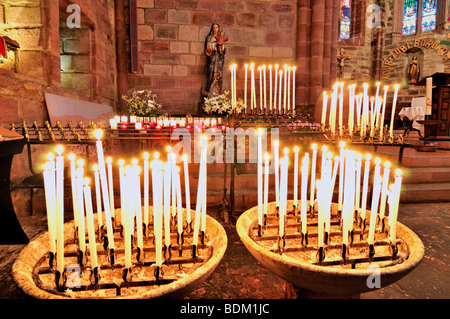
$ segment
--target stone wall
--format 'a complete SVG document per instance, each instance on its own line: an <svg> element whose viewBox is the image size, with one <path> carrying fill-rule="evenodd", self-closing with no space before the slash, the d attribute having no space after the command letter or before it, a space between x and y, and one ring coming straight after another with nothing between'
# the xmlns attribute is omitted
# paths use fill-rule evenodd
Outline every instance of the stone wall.
<svg viewBox="0 0 450 319"><path fill-rule="evenodd" d="M282 1L268 0L264 1L222 0L137 0L139 55L139 74L128 74L129 91L141 88L149 88L158 95L160 101L164 106L164 111L171 113L193 113L197 111L202 101L202 92L206 84L204 42L213 22L219 23L230 39L226 44L227 52L224 69L224 79L223 88L228 91L230 83L229 65L236 62L240 68L237 75L237 95L242 96L244 77L244 64L251 62L257 64L295 64L296 52L297 1L288 0Z"/></svg>

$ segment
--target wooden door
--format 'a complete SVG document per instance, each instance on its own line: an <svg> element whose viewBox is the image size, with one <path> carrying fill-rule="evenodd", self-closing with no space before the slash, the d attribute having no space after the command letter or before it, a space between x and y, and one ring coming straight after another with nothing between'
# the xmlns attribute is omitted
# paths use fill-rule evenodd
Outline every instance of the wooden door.
<svg viewBox="0 0 450 319"><path fill-rule="evenodd" d="M438 129L437 136L449 136L450 120L450 87L438 87L438 95L436 100L438 104L437 106L438 112L437 111L438 118L436 119L443 122L438 125ZM434 96L433 101L434 103Z"/></svg>

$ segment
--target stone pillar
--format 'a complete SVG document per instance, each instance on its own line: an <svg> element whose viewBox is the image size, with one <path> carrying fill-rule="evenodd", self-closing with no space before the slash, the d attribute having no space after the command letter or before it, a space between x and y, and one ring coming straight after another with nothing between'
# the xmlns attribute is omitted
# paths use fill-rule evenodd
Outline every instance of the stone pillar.
<svg viewBox="0 0 450 319"><path fill-rule="evenodd" d="M127 39L125 23L125 17L124 0L115 0L115 27L116 31L117 69L117 84L118 106L118 111L126 111L126 104L124 100L123 102L122 96L127 94L128 86L128 71L127 67L128 63L124 63L127 61L127 51L125 43L126 43Z"/></svg>
<svg viewBox="0 0 450 319"><path fill-rule="evenodd" d="M309 67L309 52L308 43L309 39L308 37L310 25L309 24L310 15L309 8L309 1L305 0L299 0L297 3L297 35L296 62L298 71L296 73L296 105L303 108L309 104L307 103L309 94L308 89L309 83L308 79Z"/></svg>

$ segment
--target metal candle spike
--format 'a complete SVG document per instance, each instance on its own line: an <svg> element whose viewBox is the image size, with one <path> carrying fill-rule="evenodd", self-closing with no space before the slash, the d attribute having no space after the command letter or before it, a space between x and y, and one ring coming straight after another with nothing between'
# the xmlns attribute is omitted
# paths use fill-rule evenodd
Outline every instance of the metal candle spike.
<svg viewBox="0 0 450 319"><path fill-rule="evenodd" d="M125 268L123 269L123 273L122 277L125 282L131 282L132 278L132 273L131 268Z"/></svg>
<svg viewBox="0 0 450 319"><path fill-rule="evenodd" d="M172 245L170 244L169 246L165 245L164 245L163 249L164 259L167 260L171 260L172 255L171 254L171 249Z"/></svg>
<svg viewBox="0 0 450 319"><path fill-rule="evenodd" d="M55 273L55 282L57 290L57 291L62 292L63 292L67 289L66 284L67 278L65 272L61 273L60 271L56 270Z"/></svg>
<svg viewBox="0 0 450 319"><path fill-rule="evenodd" d="M180 232L182 233L178 233L177 239L177 243L179 247L178 250L179 248L179 257L182 257L182 246L184 243L184 232Z"/></svg>
<svg viewBox="0 0 450 319"><path fill-rule="evenodd" d="M284 251L286 242L285 244L285 237L284 235L280 237L279 235L278 240L278 248L280 252L281 255Z"/></svg>
<svg viewBox="0 0 450 319"><path fill-rule="evenodd" d="M99 271L99 267L98 266L91 270L90 279L90 281L92 285L97 286L101 278L101 276Z"/></svg>

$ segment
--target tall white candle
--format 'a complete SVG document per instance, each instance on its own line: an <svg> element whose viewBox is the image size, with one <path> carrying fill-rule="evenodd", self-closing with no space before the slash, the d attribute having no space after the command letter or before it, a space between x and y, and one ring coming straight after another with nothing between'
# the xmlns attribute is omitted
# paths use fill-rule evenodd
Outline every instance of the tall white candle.
<svg viewBox="0 0 450 319"><path fill-rule="evenodd" d="M149 223L149 163L148 158L149 160L149 155L146 151L143 156L144 156L144 169L143 173L144 187L144 191L143 189L144 195L144 223L147 227Z"/></svg>
<svg viewBox="0 0 450 319"><path fill-rule="evenodd" d="M339 133L341 137L343 134L343 94L341 94L343 93L339 94ZM343 83L341 83L341 88L343 85Z"/></svg>
<svg viewBox="0 0 450 319"><path fill-rule="evenodd" d="M171 166L170 162L164 164L164 225L165 243L165 247L169 247L171 242L170 239L170 202L171 180Z"/></svg>
<svg viewBox="0 0 450 319"><path fill-rule="evenodd" d="M278 103L279 107L279 114L283 113L282 112L282 102L281 104L282 96L282 82L283 72L281 69L279 72L280 83L279 81L279 99Z"/></svg>
<svg viewBox="0 0 450 319"><path fill-rule="evenodd" d="M186 215L187 224L190 224L191 222L191 216L190 211L191 207L190 202L190 193L189 174L187 158L187 154L183 154L182 159L184 163L184 169L185 187L186 205L187 217Z"/></svg>
<svg viewBox="0 0 450 319"><path fill-rule="evenodd" d="M264 106L264 112L267 112L267 96L266 75L266 65L263 65L262 69L263 75L263 88Z"/></svg>
<svg viewBox="0 0 450 319"><path fill-rule="evenodd" d="M94 164L93 168L94 172L94 180L96 196L96 200L97 214L97 218L99 229L103 226L103 214L102 210L101 197L100 182L98 168L98 164Z"/></svg>
<svg viewBox="0 0 450 319"><path fill-rule="evenodd" d="M357 153L356 172L356 177L355 196L355 211L359 211L360 206L361 190L361 174L362 158L362 154Z"/></svg>
<svg viewBox="0 0 450 319"><path fill-rule="evenodd" d="M279 201L279 186L280 188L279 181L279 143L278 141L274 141L274 157L275 183L275 191L276 205L278 208L280 204Z"/></svg>
<svg viewBox="0 0 450 319"><path fill-rule="evenodd" d="M263 82L262 75L262 68L260 65L258 68L260 76L259 78L260 80L260 94L259 98L260 102L260 111L262 114L263 110L263 87L262 80Z"/></svg>
<svg viewBox="0 0 450 319"><path fill-rule="evenodd" d="M375 228L377 217L378 206L379 202L381 185L381 179L379 175L379 170L377 175L374 176L374 182L373 191L372 202L370 220L368 239L369 240L367 240L369 244L373 244L374 242Z"/></svg>
<svg viewBox="0 0 450 319"><path fill-rule="evenodd" d="M324 214L323 210L324 202L323 193L324 190L321 179L316 181L317 188L317 192L318 212L318 245L319 247L323 247L324 241Z"/></svg>
<svg viewBox="0 0 450 319"><path fill-rule="evenodd" d="M162 206L163 198L162 200L163 175L162 170L163 166L162 162L158 160L159 155L156 151L155 158L151 163L152 175L152 181L153 203L154 228L155 248L155 252L156 266L162 266L162 217L163 213Z"/></svg>
<svg viewBox="0 0 450 319"><path fill-rule="evenodd" d="M64 273L64 181L64 159L61 155L63 151L63 147L59 144L56 149L58 156L56 156L56 224L57 256L57 269L61 275Z"/></svg>
<svg viewBox="0 0 450 319"><path fill-rule="evenodd" d="M275 64L275 69L274 73L275 77L274 82L274 94L273 107L275 111L277 108L277 97L278 79L278 64Z"/></svg>
<svg viewBox="0 0 450 319"><path fill-rule="evenodd" d="M386 200L388 189L389 178L390 170L390 165L391 165L389 161L386 161L385 164L384 172L383 173L382 186L380 204L380 217L381 221L384 218L385 214Z"/></svg>
<svg viewBox="0 0 450 319"><path fill-rule="evenodd" d="M256 107L256 101L255 88L255 84L254 67L254 63L252 63L250 64L251 76L251 98L250 100L251 108L252 112L254 108L254 104Z"/></svg>
<svg viewBox="0 0 450 319"><path fill-rule="evenodd" d="M349 86L349 109L348 126L348 130L350 135L353 136L354 124L354 115L355 91L355 84Z"/></svg>
<svg viewBox="0 0 450 319"><path fill-rule="evenodd" d="M132 177L134 193L134 197L135 209L134 209L136 220L136 226L137 244L139 248L143 251L143 221L142 214L141 191L141 185L140 172L141 170L139 166L135 165L133 167L133 173Z"/></svg>
<svg viewBox="0 0 450 319"><path fill-rule="evenodd" d="M395 91L394 92L394 96L392 109L391 114L390 128L389 135L390 133L390 138L393 138L393 127L395 115L395 111L396 107L398 94L399 86L400 85L396 84L394 86Z"/></svg>
<svg viewBox="0 0 450 319"><path fill-rule="evenodd" d="M56 207L55 180L52 176L51 170L55 171L54 163L53 159L51 161L45 164L43 174L45 195L46 203L47 215L47 219L49 235L49 251L56 254L56 230L55 226L56 218ZM50 162L53 161L53 164Z"/></svg>
<svg viewBox="0 0 450 319"><path fill-rule="evenodd" d="M293 78L292 95L292 112L295 113L296 105L296 98L295 94L296 88L296 82L295 78L296 68L295 66L292 68L293 72Z"/></svg>
<svg viewBox="0 0 450 319"><path fill-rule="evenodd" d="M287 89L287 113L291 112L290 111L291 95L291 88L290 84L291 74L291 69L292 69L289 65L287 69L288 74Z"/></svg>
<svg viewBox="0 0 450 319"><path fill-rule="evenodd" d="M248 72L248 64L245 64L245 68L244 85L244 99L245 113L247 110L247 88Z"/></svg>
<svg viewBox="0 0 450 319"><path fill-rule="evenodd" d="M339 187L338 206L338 211L342 211L344 183L344 170L345 156L344 152L345 142L341 141L339 145L340 145L340 162L339 181Z"/></svg>
<svg viewBox="0 0 450 319"><path fill-rule="evenodd" d="M273 104L273 100L272 81L272 65L269 65L269 83L269 105L270 113L272 113Z"/></svg>
<svg viewBox="0 0 450 319"><path fill-rule="evenodd" d="M361 205L361 209L360 214L361 212L361 217L363 220L365 219L366 211L368 187L369 176L370 166L371 155L367 153L366 158L364 172L363 187Z"/></svg>
<svg viewBox="0 0 450 319"><path fill-rule="evenodd" d="M111 157L106 158L108 173L108 185L110 205L111 213L112 218L115 218L115 214L114 195L113 180L112 165L112 161Z"/></svg>
<svg viewBox="0 0 450 319"><path fill-rule="evenodd" d="M97 253L96 241L95 232L92 201L91 189L89 185L89 178L84 178L84 193L85 203L86 217L88 228L88 236L89 240L90 256L91 268L93 269L98 266Z"/></svg>
<svg viewBox="0 0 450 319"><path fill-rule="evenodd" d="M75 161L75 157L74 153L69 155L70 165L71 186L72 198L73 209L74 221L74 225L75 229L77 229L79 224L79 215L78 204L77 191L77 187L76 180L77 182L76 174Z"/></svg>
<svg viewBox="0 0 450 319"><path fill-rule="evenodd" d="M180 170L178 166L174 166L175 177L174 181L175 185L176 197L177 218L177 229L179 235L183 232L183 221L182 206L181 191Z"/></svg>
<svg viewBox="0 0 450 319"><path fill-rule="evenodd" d="M299 149L296 145L296 147L294 147L294 188L294 200L293 202L297 210L298 208L298 169Z"/></svg>
<svg viewBox="0 0 450 319"><path fill-rule="evenodd" d="M384 128L385 113L387 97L388 86L384 86L384 94L382 111L380 121L380 140L383 140Z"/></svg>
<svg viewBox="0 0 450 319"><path fill-rule="evenodd" d="M288 160L287 153L284 158L280 160L281 164L280 185L280 202L279 225L279 237L283 237L285 232L285 226L284 228L286 214L287 204L287 178L288 164Z"/></svg>
<svg viewBox="0 0 450 319"><path fill-rule="evenodd" d="M83 166L85 162L80 158L78 162L79 167L76 171L76 183L77 191L78 209L79 213L78 236L78 240L79 248L84 254L86 250L85 239L86 234L85 227L85 214L83 196L83 192L84 170Z"/></svg>
<svg viewBox="0 0 450 319"><path fill-rule="evenodd" d="M327 109L328 97L327 92L323 92L323 104L322 109L321 124L323 127L324 128L325 128L325 124L326 118Z"/></svg>
<svg viewBox="0 0 450 319"><path fill-rule="evenodd" d="M124 165L125 163L123 159L120 159L118 163L119 163L119 177L120 195L121 211L122 209L121 216L121 222L123 226L126 224L124 211L122 210L126 210L125 193L124 175L125 175L124 169Z"/></svg>
<svg viewBox="0 0 450 319"><path fill-rule="evenodd" d="M396 227L398 215L399 204L401 188L402 180L401 174L402 174L401 170L397 168L395 176L395 182L392 186L391 192L390 197L391 195L390 203L389 208L390 206L389 219L389 239L393 245L395 244L397 239L396 232Z"/></svg>
<svg viewBox="0 0 450 319"><path fill-rule="evenodd" d="M285 114L287 111L287 76L288 78L287 71L287 66L286 64L283 66L284 70L284 97L283 108Z"/></svg>
<svg viewBox="0 0 450 319"><path fill-rule="evenodd" d="M103 202L105 214L105 222L107 227L108 241L108 245L110 249L115 249L112 223L110 206L109 195L106 172L105 163L102 144L101 139L103 132L99 129L95 130L95 135L97 139L96 145L98 158L98 162L99 168Z"/></svg>
<svg viewBox="0 0 450 319"><path fill-rule="evenodd" d="M310 204L311 210L314 210L315 188L316 184L315 180L316 176L316 171L317 151L317 146L314 142L314 144L312 144L313 153L312 157L311 174L310 196Z"/></svg>
<svg viewBox="0 0 450 319"><path fill-rule="evenodd" d="M261 227L262 226L263 222L263 181L262 160L262 130L258 128L257 133L258 144L257 167L257 171L258 193L258 223Z"/></svg>
<svg viewBox="0 0 450 319"><path fill-rule="evenodd" d="M269 158L270 158L268 153L265 153L264 160L265 158L264 175L264 208L263 212L264 216L267 216L268 210L268 194L269 174Z"/></svg>
<svg viewBox="0 0 450 319"><path fill-rule="evenodd" d="M122 209L122 213L125 215L124 236L125 264L125 268L131 268L132 264L131 260L132 250L132 233L133 217L134 203L132 194L134 190L132 184L133 184L132 173L132 169L129 165L125 167L125 175L123 180L125 187L125 194L126 210Z"/></svg>
<svg viewBox="0 0 450 319"><path fill-rule="evenodd" d="M307 190L308 182L309 160L309 153L305 153L305 155L302 161L301 174L302 174L301 191L301 217L302 233L306 235L307 227L306 229L307 220L306 215L307 217Z"/></svg>

